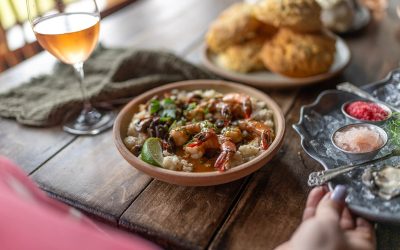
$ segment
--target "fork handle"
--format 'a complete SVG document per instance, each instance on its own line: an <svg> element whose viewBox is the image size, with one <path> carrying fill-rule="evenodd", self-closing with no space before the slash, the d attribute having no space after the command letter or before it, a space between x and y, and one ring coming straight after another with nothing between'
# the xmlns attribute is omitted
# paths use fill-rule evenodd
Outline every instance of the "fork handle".
<svg viewBox="0 0 400 250"><path fill-rule="evenodd" d="M392 152L381 157L376 159L370 160L353 165L353 164L346 165L331 169L315 172L310 173L308 181L308 184L310 187L323 185L329 181L343 174L351 171L356 168L375 163L380 161L385 160L393 156L395 156L397 151L392 151Z"/></svg>
<svg viewBox="0 0 400 250"><path fill-rule="evenodd" d="M338 176L350 171L360 166L358 165L345 165L347 166L342 166L338 168L321 171L315 172L310 173L308 181L308 185L311 187L324 185L324 184Z"/></svg>

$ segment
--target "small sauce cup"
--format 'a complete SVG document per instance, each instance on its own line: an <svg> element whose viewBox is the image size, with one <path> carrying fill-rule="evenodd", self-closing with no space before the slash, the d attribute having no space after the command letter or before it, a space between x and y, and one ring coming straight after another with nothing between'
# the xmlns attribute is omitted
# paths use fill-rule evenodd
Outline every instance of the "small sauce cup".
<svg viewBox="0 0 400 250"><path fill-rule="evenodd" d="M344 115L349 121L355 123L366 123L373 124L378 126L382 126L384 124L391 118L392 114L392 113L391 109L387 106L381 103L374 102L367 100L361 99L357 99L359 100L354 100L346 102L341 106L341 111ZM388 113L387 117L383 120L377 121L363 120L352 116L348 113L346 111L347 106L354 102L358 102L356 101L361 101L375 104L382 108L382 109Z"/></svg>
<svg viewBox="0 0 400 250"><path fill-rule="evenodd" d="M386 144L387 144L388 140L388 134L383 129L376 125L368 123L357 123L355 124L351 124L343 126L338 129L332 134L331 139L332 144L339 150L345 154L352 161L364 161L373 159ZM353 127L357 127L358 128L365 127L379 134L379 135L383 142L377 149L371 151L363 152L354 152L345 150L338 146L335 140L335 136L337 132L343 132Z"/></svg>

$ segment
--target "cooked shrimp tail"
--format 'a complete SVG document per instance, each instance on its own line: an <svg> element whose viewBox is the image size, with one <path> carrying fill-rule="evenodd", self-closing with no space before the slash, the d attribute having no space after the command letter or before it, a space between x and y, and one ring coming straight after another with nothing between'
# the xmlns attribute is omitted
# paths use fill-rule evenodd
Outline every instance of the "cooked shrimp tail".
<svg viewBox="0 0 400 250"><path fill-rule="evenodd" d="M273 140L272 135L272 133L270 129L268 129L264 130L261 134L261 145L262 149L267 150L271 144Z"/></svg>
<svg viewBox="0 0 400 250"><path fill-rule="evenodd" d="M259 136L261 140L260 141L261 146L264 150L268 149L273 140L273 134L271 128L266 125L265 124L258 121L250 120L242 120L238 122L239 126L240 129L245 130L251 133L255 134Z"/></svg>
<svg viewBox="0 0 400 250"><path fill-rule="evenodd" d="M220 146L221 152L214 165L214 167L218 169L220 171L222 171L230 169L231 161L236 151L236 145L229 139L225 138L221 141L223 141Z"/></svg>

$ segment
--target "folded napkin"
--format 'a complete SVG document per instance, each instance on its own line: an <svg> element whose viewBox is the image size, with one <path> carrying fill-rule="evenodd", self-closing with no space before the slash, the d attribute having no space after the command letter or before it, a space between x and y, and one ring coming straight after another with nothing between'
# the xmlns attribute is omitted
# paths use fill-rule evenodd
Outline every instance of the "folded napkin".
<svg viewBox="0 0 400 250"><path fill-rule="evenodd" d="M85 64L84 68L86 73L84 84L88 96L94 104L108 102L121 98L133 97L155 87L170 82L193 79L216 79L215 75L189 63L170 53L163 51L140 50L130 49L108 49L99 47ZM31 79L29 82L0 95L0 117L14 118L21 124L36 126L48 126L60 124L64 118L66 113L73 111L79 111L82 107L82 97L77 79L71 66L58 63L51 75L44 75Z"/></svg>

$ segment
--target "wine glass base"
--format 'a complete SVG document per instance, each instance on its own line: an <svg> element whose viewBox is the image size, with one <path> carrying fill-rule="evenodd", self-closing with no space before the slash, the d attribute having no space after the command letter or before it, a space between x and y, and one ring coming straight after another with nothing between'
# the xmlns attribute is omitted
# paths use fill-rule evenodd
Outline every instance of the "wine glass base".
<svg viewBox="0 0 400 250"><path fill-rule="evenodd" d="M90 120L87 119L88 113L83 112L77 117L66 122L63 126L63 130L71 134L80 135L96 135L112 127L116 116L116 113L112 111L107 111L94 109L90 111L91 117L90 115Z"/></svg>

